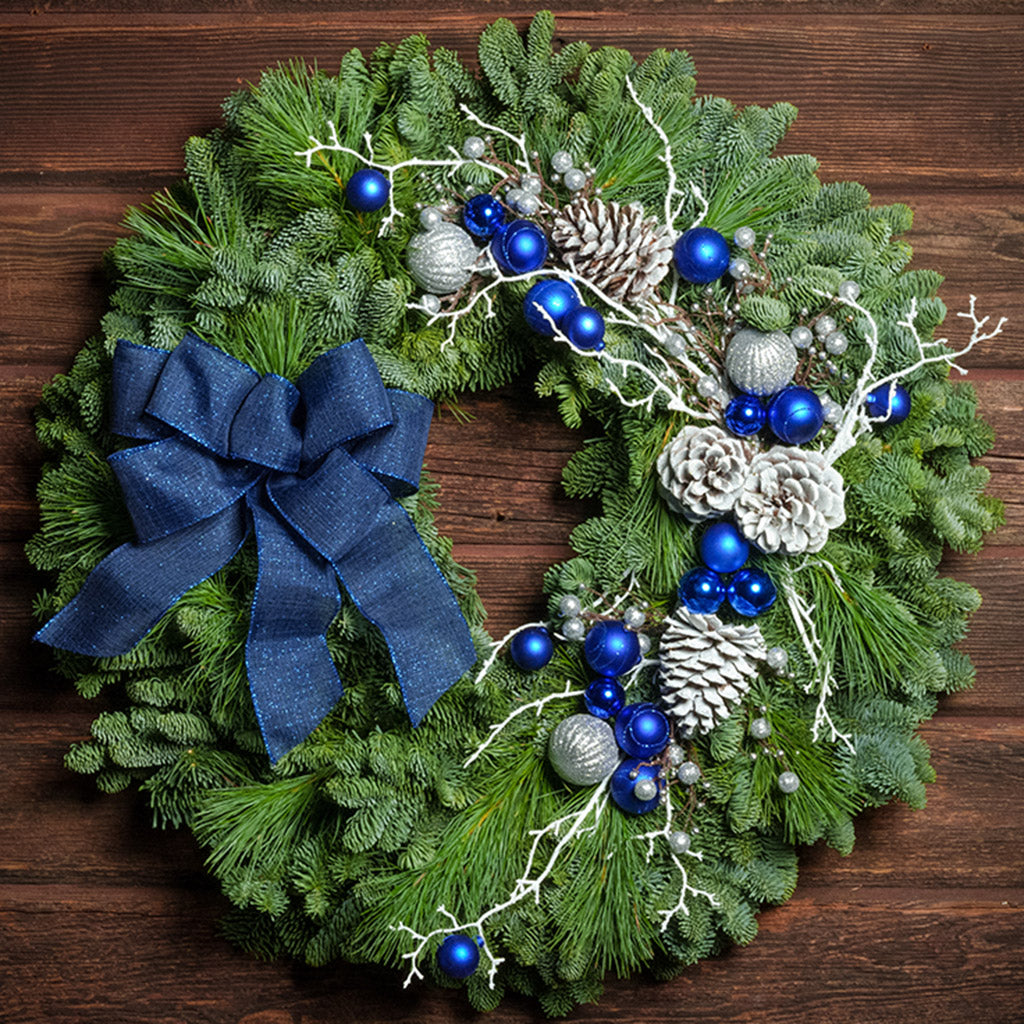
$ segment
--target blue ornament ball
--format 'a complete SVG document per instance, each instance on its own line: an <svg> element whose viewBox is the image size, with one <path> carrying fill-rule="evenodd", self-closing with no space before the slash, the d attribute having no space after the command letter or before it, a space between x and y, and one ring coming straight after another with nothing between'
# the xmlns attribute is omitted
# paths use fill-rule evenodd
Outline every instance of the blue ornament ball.
<svg viewBox="0 0 1024 1024"><path fill-rule="evenodd" d="M603 676L619 676L634 666L640 659L640 647L637 634L627 629L621 621L606 620L597 623L589 631L584 642L584 655L593 672Z"/></svg>
<svg viewBox="0 0 1024 1024"><path fill-rule="evenodd" d="M468 200L463 209L463 222L467 230L476 237L483 239L490 238L503 223L505 218L505 209L497 198L488 193L481 193Z"/></svg>
<svg viewBox="0 0 1024 1024"><path fill-rule="evenodd" d="M442 971L450 977L457 979L469 978L476 970L479 964L480 956L479 948L476 942L465 934L450 934L443 941L437 952L437 962Z"/></svg>
<svg viewBox="0 0 1024 1024"><path fill-rule="evenodd" d="M905 387L898 384L892 389L891 402L890 397L891 385L886 384L876 388L867 395L865 401L866 410L869 416L874 419L885 417L884 425L900 423L906 419L911 410L911 401L909 393Z"/></svg>
<svg viewBox="0 0 1024 1024"><path fill-rule="evenodd" d="M545 262L548 252L548 243L545 233L532 221L517 219L498 228L491 240L491 250L498 265L507 274L524 274L539 269Z"/></svg>
<svg viewBox="0 0 1024 1024"><path fill-rule="evenodd" d="M699 567L690 571L683 576L678 587L678 596L680 601L689 611L700 614L712 614L718 611L725 598L726 588L719 574L707 568Z"/></svg>
<svg viewBox="0 0 1024 1024"><path fill-rule="evenodd" d="M510 655L514 663L523 671L530 672L543 668L551 659L554 649L553 641L547 629L541 626L535 626L521 631L512 638L509 648Z"/></svg>
<svg viewBox="0 0 1024 1024"><path fill-rule="evenodd" d="M608 719L618 714L625 704L625 691L621 684L613 678L601 677L591 681L584 692L584 702L589 713L599 718Z"/></svg>
<svg viewBox="0 0 1024 1024"><path fill-rule="evenodd" d="M728 585L727 596L730 605L738 613L746 617L755 617L767 610L774 604L777 594L775 585L767 574L759 569L751 567L738 571Z"/></svg>
<svg viewBox="0 0 1024 1024"><path fill-rule="evenodd" d="M355 172L349 179L345 187L347 201L355 209L361 212L371 212L381 209L387 201L390 191L390 182L385 175L371 168L364 168Z"/></svg>
<svg viewBox="0 0 1024 1024"><path fill-rule="evenodd" d="M724 416L726 426L734 434L740 436L749 436L757 433L762 429L766 421L766 412L758 396L750 394L740 394L733 398L727 405Z"/></svg>
<svg viewBox="0 0 1024 1024"><path fill-rule="evenodd" d="M718 232L708 227L694 227L685 231L675 244L673 252L675 265L679 275L689 282L697 284L708 284L720 278L728 268L730 260L729 242Z"/></svg>
<svg viewBox="0 0 1024 1024"><path fill-rule="evenodd" d="M772 431L782 442L792 445L800 445L812 440L819 432L824 422L824 414L822 404L818 396L810 389L798 386L792 386L781 391L772 399L768 411L768 422Z"/></svg>
<svg viewBox="0 0 1024 1024"><path fill-rule="evenodd" d="M610 789L612 798L619 807L628 813L640 815L651 811L659 806L662 784L659 778L660 765L644 765L636 758L630 758L621 762L611 777ZM639 779L652 779L658 784L659 795L650 800L642 801L635 796L634 789ZM631 777L635 771L635 777Z"/></svg>
<svg viewBox="0 0 1024 1024"><path fill-rule="evenodd" d="M579 349L590 350L588 349L600 350L604 348L605 321L599 312L591 307L581 305L569 312L562 325L562 330L572 345Z"/></svg>
<svg viewBox="0 0 1024 1024"><path fill-rule="evenodd" d="M555 278L538 281L528 291L523 304L525 318L531 329L540 334L550 337L554 335L556 327L560 329L568 314L580 307L581 301L574 287L568 282ZM537 306L544 310L551 319L544 315Z"/></svg>
<svg viewBox="0 0 1024 1024"><path fill-rule="evenodd" d="M699 544L700 557L709 570L722 574L730 574L741 568L749 556L749 544L731 522L719 521L707 527L701 537Z"/></svg>
<svg viewBox="0 0 1024 1024"><path fill-rule="evenodd" d="M650 759L663 751L668 743L670 736L670 727L666 715L652 704L647 702L629 705L622 709L615 722L615 736L620 748L629 756L644 759Z"/></svg>

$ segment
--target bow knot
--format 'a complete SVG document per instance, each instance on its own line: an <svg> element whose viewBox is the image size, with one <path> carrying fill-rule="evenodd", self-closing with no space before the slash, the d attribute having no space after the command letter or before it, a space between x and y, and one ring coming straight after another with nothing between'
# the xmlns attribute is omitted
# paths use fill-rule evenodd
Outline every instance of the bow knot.
<svg viewBox="0 0 1024 1024"><path fill-rule="evenodd" d="M120 341L114 360L111 429L146 443L114 453L108 458L122 489L138 540L116 549L96 567L77 596L36 635L47 644L101 657L124 653L136 644L187 589L216 572L235 554L251 528L256 534L259 565L245 659L255 708L271 759L276 760L310 732L341 696L341 684L326 648L325 630L340 608L339 580L363 614L383 631L414 726L443 692L472 665L476 654L456 601L408 517L394 499L416 491L433 405L425 397L384 387L371 355L361 340L337 347L318 357L294 384L275 374L263 375L189 333L172 352Z"/></svg>

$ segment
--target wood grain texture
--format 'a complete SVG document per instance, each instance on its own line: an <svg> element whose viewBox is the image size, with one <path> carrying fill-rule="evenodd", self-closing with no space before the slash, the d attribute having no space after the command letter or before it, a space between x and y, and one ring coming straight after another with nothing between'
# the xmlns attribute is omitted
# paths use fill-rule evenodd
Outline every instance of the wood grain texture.
<svg viewBox="0 0 1024 1024"><path fill-rule="evenodd" d="M923 812L890 805L859 818L857 848L848 859L818 847L803 852L800 887L790 904L763 913L758 940L665 983L611 979L603 1002L573 1014L578 1021L900 1024L926 1016L934 1024L1008 1024L1024 1019L1024 923L1021 790L1024 783L1024 675L1019 623L1024 567L1024 350L1017 341L1024 318L1024 120L1024 3L971 0L734 0L681 2L628 0L609 12L558 2L560 37L627 46L640 56L661 45L689 49L699 65L699 90L746 103L796 102L802 112L784 150L816 154L825 180L859 178L881 202L905 202L915 208L915 266L935 266L947 276L942 295L954 313L979 294L986 310L1011 317L1009 332L971 354L971 377L999 437L985 464L1007 509L1007 524L980 556L949 555L944 570L977 586L985 602L964 645L978 667L978 686L943 700L937 717L922 727L938 777ZM342 50L418 31L471 57L480 27L499 14L525 25L530 8L502 0L431 5L364 0L290 4L281 0L39 0L6 4L0 15L0 95L4 140L0 155L0 401L0 730L6 769L0 799L0 1019L7 1024L324 1024L339 1021L441 1022L473 1019L460 993L401 986L393 972L344 966L325 970L253 962L218 938L216 920L225 907L189 834L151 831L137 796L101 796L61 766L63 752L110 700L84 701L49 671L46 653L30 644L32 594L42 583L20 551L38 521L33 494L42 461L29 416L45 380L65 367L106 309L102 253L120 233L123 210L180 175L182 141L217 124L221 98L270 64L297 54L333 69ZM426 461L443 486L442 528L454 537L456 556L476 571L496 634L539 612L539 583L546 565L568 554L567 533L593 509L563 497L560 470L580 440L523 384L466 400L472 422L436 421ZM539 1020L535 1006L513 999L488 1019L501 1023ZM950 318L947 334L962 339L962 323Z"/></svg>

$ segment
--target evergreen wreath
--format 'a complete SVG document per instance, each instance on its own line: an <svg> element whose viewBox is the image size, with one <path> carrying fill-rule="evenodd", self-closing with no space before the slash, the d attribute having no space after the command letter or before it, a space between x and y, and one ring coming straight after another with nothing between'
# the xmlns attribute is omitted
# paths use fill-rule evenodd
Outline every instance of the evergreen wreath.
<svg viewBox="0 0 1024 1024"><path fill-rule="evenodd" d="M849 853L858 811L897 799L919 807L932 772L917 726L936 711L938 695L971 685L973 665L955 646L980 598L972 588L936 572L944 547L975 551L1003 516L975 459L993 443L970 386L948 379L959 355L1002 329L971 311L961 353L934 335L945 315L936 272L908 269L907 207L874 207L859 183L819 183L813 157L770 155L797 113L788 103L738 110L721 97L695 97L694 67L686 53L658 51L639 64L626 51L574 42L553 53L554 17L539 13L523 39L508 20L495 21L479 38L480 78L420 35L343 58L337 76L293 62L225 101L225 127L185 145L186 181L126 215L131 234L111 250L116 289L101 332L45 390L37 433L52 454L39 487L42 523L28 553L57 580L36 602L42 619L68 605L96 566L136 533L107 456L136 449L113 429L110 393L117 345L160 363L180 342L228 354L256 373L295 381L318 360L361 337L385 385L457 407L458 396L532 374L568 425L589 435L563 473L569 495L598 497L601 511L571 533L576 557L546 572L550 619L492 641L473 582L433 525L438 490L428 477L399 499L469 622L478 659L413 728L385 639L343 588L326 642L345 693L310 734L269 758L250 694L245 647L262 555L250 536L226 565L183 593L131 651L100 657L58 650L56 663L86 698L112 690L122 709L101 713L66 762L110 793L138 784L159 826L189 826L232 904L227 936L258 955L391 964L413 979L465 985L473 1007L495 1008L507 990L535 995L552 1016L599 996L605 971L666 976L755 934L758 908L787 900L797 883L796 845L820 840Z"/></svg>

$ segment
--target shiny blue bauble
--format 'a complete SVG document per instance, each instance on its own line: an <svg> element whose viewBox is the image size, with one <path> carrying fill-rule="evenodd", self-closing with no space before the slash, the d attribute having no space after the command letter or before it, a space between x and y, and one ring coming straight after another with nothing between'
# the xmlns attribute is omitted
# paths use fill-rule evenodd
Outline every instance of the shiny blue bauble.
<svg viewBox="0 0 1024 1024"><path fill-rule="evenodd" d="M487 193L482 193L471 198L465 205L463 212L463 223L467 230L477 238L486 239L490 238L503 223L505 218L505 210L501 202L495 197Z"/></svg>
<svg viewBox="0 0 1024 1024"><path fill-rule="evenodd" d="M499 267L507 274L524 274L539 269L545 262L548 252L548 243L544 232L533 222L521 218L499 227L491 239L491 251Z"/></svg>
<svg viewBox="0 0 1024 1024"><path fill-rule="evenodd" d="M643 814L651 811L659 806L662 783L659 779L660 765L644 765L637 759L630 758L622 761L611 777L610 787L612 799L623 810L632 814ZM648 801L638 800L634 793L634 787L641 778L651 779L658 783L659 795ZM634 770L637 774L635 778L630 777Z"/></svg>
<svg viewBox="0 0 1024 1024"><path fill-rule="evenodd" d="M521 631L512 638L509 647L509 653L514 663L523 671L530 672L543 668L551 659L554 649L553 641L547 629L541 626L536 626Z"/></svg>
<svg viewBox="0 0 1024 1024"><path fill-rule="evenodd" d="M745 563L749 554L749 544L731 522L719 521L707 527L701 537L699 544L700 556L707 568L717 573L728 574L735 572Z"/></svg>
<svg viewBox="0 0 1024 1024"><path fill-rule="evenodd" d="M891 385L886 384L872 390L865 398L865 407L868 415L872 418L886 417L884 425L899 423L906 419L911 409L911 400L907 389L901 385L897 385L893 390L892 398L890 403L890 391Z"/></svg>
<svg viewBox="0 0 1024 1024"><path fill-rule="evenodd" d="M740 394L733 398L727 405L724 416L726 426L734 434L740 436L749 436L757 433L762 429L766 421L766 412L758 396L749 394Z"/></svg>
<svg viewBox="0 0 1024 1024"><path fill-rule="evenodd" d="M443 972L454 979L464 979L470 977L476 970L479 964L480 956L479 947L474 940L463 934L451 934L445 938L437 952L437 962Z"/></svg>
<svg viewBox="0 0 1024 1024"><path fill-rule="evenodd" d="M697 284L708 284L720 278L728 268L730 260L730 252L727 240L718 232L706 227L695 227L687 230L676 242L673 250L675 266L679 275L689 282Z"/></svg>
<svg viewBox="0 0 1024 1024"><path fill-rule="evenodd" d="M590 714L603 719L611 718L618 714L625 703L625 690L616 679L601 677L592 681L584 691L584 702Z"/></svg>
<svg viewBox="0 0 1024 1024"><path fill-rule="evenodd" d="M572 345L579 349L588 350L602 350L605 346L604 340L605 323L601 314L591 307L581 305L568 313L560 327Z"/></svg>
<svg viewBox="0 0 1024 1024"><path fill-rule="evenodd" d="M390 191L390 183L386 176L371 168L364 168L355 172L349 179L345 187L346 198L350 206L361 212L371 212L381 209L387 201Z"/></svg>
<svg viewBox="0 0 1024 1024"><path fill-rule="evenodd" d="M680 601L689 611L700 614L712 614L718 611L725 598L726 588L719 574L707 568L699 567L690 571L683 576L678 587L678 596Z"/></svg>
<svg viewBox="0 0 1024 1024"><path fill-rule="evenodd" d="M622 709L616 720L615 727L615 736L620 748L629 756L644 759L650 759L661 753L668 744L670 736L670 726L666 715L652 704L647 702L629 705Z"/></svg>
<svg viewBox="0 0 1024 1024"><path fill-rule="evenodd" d="M554 335L556 327L560 329L567 315L581 306L581 301L575 289L570 283L556 278L539 281L529 289L523 303L524 315L528 325L537 333L550 337ZM544 310L551 319L546 317L537 306Z"/></svg>
<svg viewBox="0 0 1024 1024"><path fill-rule="evenodd" d="M772 399L768 411L768 423L773 433L783 442L790 445L800 445L812 440L819 432L824 422L824 413L820 399L812 390L798 386L792 386L781 391Z"/></svg>
<svg viewBox="0 0 1024 1024"><path fill-rule="evenodd" d="M612 677L622 675L640 661L640 647L638 638L636 633L626 628L622 622L607 620L599 622L591 628L585 639L584 650L585 657L592 670L599 675Z"/></svg>
<svg viewBox="0 0 1024 1024"><path fill-rule="evenodd" d="M777 596L776 587L765 572L752 567L741 570L735 574L729 583L727 591L727 598L732 608L741 615L752 618L769 609L775 601Z"/></svg>

